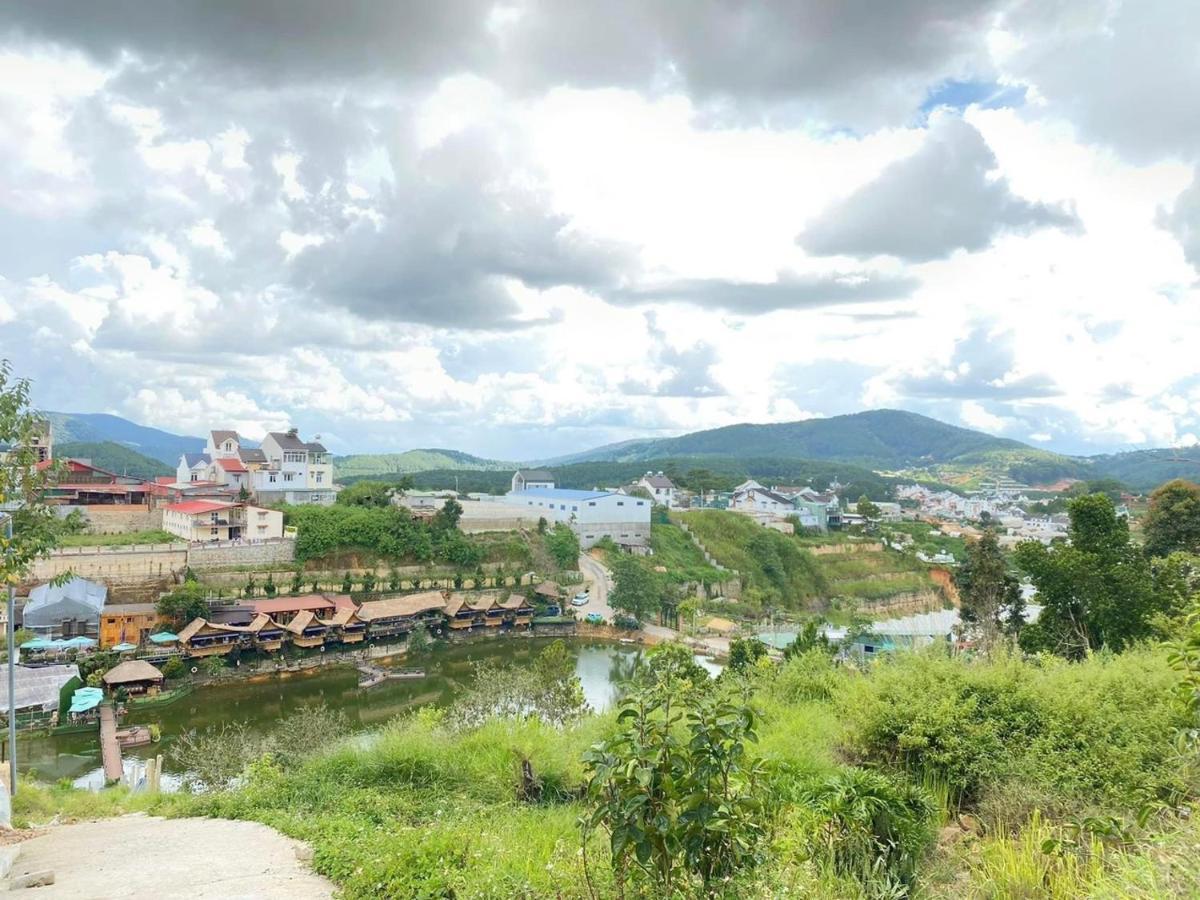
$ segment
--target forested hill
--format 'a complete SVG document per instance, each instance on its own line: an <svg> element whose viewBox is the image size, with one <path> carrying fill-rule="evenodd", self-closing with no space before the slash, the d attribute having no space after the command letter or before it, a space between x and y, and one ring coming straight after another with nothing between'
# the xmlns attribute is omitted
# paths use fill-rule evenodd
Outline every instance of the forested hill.
<svg viewBox="0 0 1200 900"><path fill-rule="evenodd" d="M74 441L54 444L55 457L59 459L73 458L89 460L93 465L114 473L149 479L161 475L172 475L175 470L160 460L152 458L111 441L97 442Z"/></svg>
<svg viewBox="0 0 1200 900"><path fill-rule="evenodd" d="M739 424L670 438L621 442L548 462L557 463L648 460L676 456L707 456L801 458L813 460L841 460L873 468L892 469L950 462L964 456L991 451L1029 451L1033 449L1020 442L954 426L918 414L896 410L875 410L855 414L777 424Z"/></svg>
<svg viewBox="0 0 1200 900"><path fill-rule="evenodd" d="M334 458L335 476L338 480L393 475L401 475L430 470L500 471L507 470L510 474L515 464L481 458L460 451L445 449L415 449L397 453L347 455Z"/></svg>
<svg viewBox="0 0 1200 900"><path fill-rule="evenodd" d="M91 444L110 442L132 450L138 454L162 462L173 472L181 454L188 452L202 452L205 439L176 434L139 424L115 415L98 413L77 413L43 412L53 428L56 456L73 455L62 449L61 445L83 442Z"/></svg>

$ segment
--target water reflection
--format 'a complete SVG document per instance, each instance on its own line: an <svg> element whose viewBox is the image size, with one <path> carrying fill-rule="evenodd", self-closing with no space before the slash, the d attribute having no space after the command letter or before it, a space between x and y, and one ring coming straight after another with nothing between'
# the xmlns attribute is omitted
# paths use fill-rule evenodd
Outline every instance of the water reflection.
<svg viewBox="0 0 1200 900"><path fill-rule="evenodd" d="M365 690L358 689L359 673L350 667L331 667L313 674L274 675L198 689L176 703L132 711L128 724L159 724L164 739L158 744L125 751L126 766L138 767L144 759L157 754L164 755L164 788L173 785L178 772L169 753L174 737L189 729L204 729L230 721L246 721L252 729L266 734L301 706L324 703L345 713L354 732L375 729L403 712L425 705L446 706L469 685L476 662L528 665L551 639L499 638L453 646L442 646L395 661L397 665L425 668L425 679L390 680ZM18 768L45 781L68 779L82 787L98 787L102 782L97 734L91 732L50 737L26 737L18 741ZM593 710L604 711L620 700L624 686L631 680L644 654L639 645L568 642L587 703ZM720 669L704 658L696 660L712 672Z"/></svg>

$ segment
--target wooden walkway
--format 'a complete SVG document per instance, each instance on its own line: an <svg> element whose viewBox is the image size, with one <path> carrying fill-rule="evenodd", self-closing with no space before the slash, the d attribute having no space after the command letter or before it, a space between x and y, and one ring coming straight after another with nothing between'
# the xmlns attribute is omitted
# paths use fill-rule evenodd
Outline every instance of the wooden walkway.
<svg viewBox="0 0 1200 900"><path fill-rule="evenodd" d="M103 767L106 781L112 782L121 780L123 773L122 753L117 737L115 714L111 705L101 705L99 713L100 738Z"/></svg>
<svg viewBox="0 0 1200 900"><path fill-rule="evenodd" d="M417 679L425 677L425 669L409 668L391 669L378 666L368 663L360 663L356 667L361 675L358 688L369 688L388 680L395 679Z"/></svg>

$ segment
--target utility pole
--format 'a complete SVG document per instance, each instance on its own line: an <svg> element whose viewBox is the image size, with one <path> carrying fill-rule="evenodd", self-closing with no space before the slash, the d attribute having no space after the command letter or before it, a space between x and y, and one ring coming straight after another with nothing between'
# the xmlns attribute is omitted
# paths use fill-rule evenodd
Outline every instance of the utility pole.
<svg viewBox="0 0 1200 900"><path fill-rule="evenodd" d="M8 734L10 794L15 797L17 790L16 730L15 682L15 586L10 583L7 590L7 614L6 637L7 641L8 709ZM8 544L11 545L13 538L13 517L11 512L6 515L5 530Z"/></svg>

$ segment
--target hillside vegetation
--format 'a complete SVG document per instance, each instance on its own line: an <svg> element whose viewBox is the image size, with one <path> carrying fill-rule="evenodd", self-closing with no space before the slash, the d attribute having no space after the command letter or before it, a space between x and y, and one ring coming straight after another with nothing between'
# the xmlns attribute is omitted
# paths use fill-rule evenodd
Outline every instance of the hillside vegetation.
<svg viewBox="0 0 1200 900"><path fill-rule="evenodd" d="M175 468L163 462L111 441L95 442L72 441L63 443L56 442L53 449L56 459L75 458L88 460L97 467L119 474L151 479L157 476L174 474Z"/></svg>
<svg viewBox="0 0 1200 900"><path fill-rule="evenodd" d="M655 652L642 666L627 717L636 716L646 697L669 698L687 710L742 708L751 727L720 747L731 752L715 758L734 771L727 790L750 791L753 815L726 823L699 819L717 836L733 833L748 851L714 884L702 890L697 873L709 855L682 864L689 845L671 843L675 834L696 823L665 804L657 820L662 840L651 841L639 824L631 833L646 846L578 827L602 802L591 779L603 751L632 728L611 712L577 717L556 728L537 715L517 714L471 723L456 712L425 709L397 719L370 741L294 741L267 755L227 748L211 765L233 775L225 788L198 794L151 795L24 786L15 799L14 824L138 810L173 816L199 815L260 821L314 846L313 867L336 882L345 897L584 898L606 897L839 898L1189 898L1200 892L1200 868L1194 852L1200 828L1185 812L1198 783L1194 762L1179 755L1176 739L1191 722L1174 698L1177 681L1162 650L1139 650L1082 661L950 658L940 653L902 654L858 672L813 649L778 666L757 665L718 680L658 665L673 655ZM703 719L679 723L698 737L666 747L671 757L706 752L707 742L733 728L732 717L702 732ZM672 784L635 756L628 765L630 779L645 776L644 804L670 796ZM644 850L646 861L678 853L674 890L659 890L660 870L631 861ZM1137 819L1144 800L1171 799ZM494 682L506 677L494 669L479 676ZM492 696L478 681L475 693Z"/></svg>
<svg viewBox="0 0 1200 900"><path fill-rule="evenodd" d="M766 528L746 516L719 510L695 510L676 514L700 539L719 564L738 571L749 591L746 598L769 604L779 604L791 610L824 609L832 601L851 600L866 604L880 604L910 595L939 592L939 588L930 575L928 566L908 555L888 549L868 549L875 539L859 540L843 534L791 536ZM810 548L828 543L864 544L851 553L813 553Z"/></svg>
<svg viewBox="0 0 1200 900"><path fill-rule="evenodd" d="M334 457L335 476L339 481L372 478L389 475L397 476L426 471L447 470L471 472L478 471L507 470L510 475L514 466L508 463L480 458L459 451L440 449L415 449L399 453L361 454Z"/></svg>

